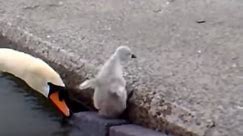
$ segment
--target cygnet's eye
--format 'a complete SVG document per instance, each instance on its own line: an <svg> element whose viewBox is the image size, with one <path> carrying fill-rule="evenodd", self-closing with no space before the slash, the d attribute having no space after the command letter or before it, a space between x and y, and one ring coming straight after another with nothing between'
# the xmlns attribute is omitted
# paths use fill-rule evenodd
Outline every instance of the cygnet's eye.
<svg viewBox="0 0 243 136"><path fill-rule="evenodd" d="M131 53L131 58L137 58L136 55L132 54Z"/></svg>

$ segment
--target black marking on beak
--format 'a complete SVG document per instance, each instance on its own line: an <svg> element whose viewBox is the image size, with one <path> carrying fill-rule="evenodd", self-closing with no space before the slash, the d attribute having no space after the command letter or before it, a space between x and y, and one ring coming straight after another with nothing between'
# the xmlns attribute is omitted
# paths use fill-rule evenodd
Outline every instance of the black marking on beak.
<svg viewBox="0 0 243 136"><path fill-rule="evenodd" d="M131 58L138 58L133 54L132 53Z"/></svg>
<svg viewBox="0 0 243 136"><path fill-rule="evenodd" d="M64 87L56 85L52 83L48 82L48 84L50 88L48 97L50 97L51 94L56 92L57 91L59 95L59 99L60 101L64 100L67 105L70 111L70 116L66 118L68 118L71 117L73 113L76 113L82 111L87 111L88 109L83 103L76 98L75 99L71 93L71 92L75 92L77 91L71 88Z"/></svg>
<svg viewBox="0 0 243 136"><path fill-rule="evenodd" d="M65 87L59 86L52 83L48 82L48 84L50 88L49 92L48 97L53 93L57 91L59 94L59 99L60 101L63 100L67 99L68 95L67 90Z"/></svg>

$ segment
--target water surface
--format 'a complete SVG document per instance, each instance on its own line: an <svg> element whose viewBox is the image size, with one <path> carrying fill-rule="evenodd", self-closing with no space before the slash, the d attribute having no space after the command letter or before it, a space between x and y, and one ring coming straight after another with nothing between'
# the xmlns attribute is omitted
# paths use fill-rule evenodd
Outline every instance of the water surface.
<svg viewBox="0 0 243 136"><path fill-rule="evenodd" d="M25 135L32 136L67 136L70 128L68 125L62 125L60 116L59 115L47 99L41 95L37 93L31 89L22 81L9 74L5 74L1 73L0 76L0 136L20 136Z"/></svg>

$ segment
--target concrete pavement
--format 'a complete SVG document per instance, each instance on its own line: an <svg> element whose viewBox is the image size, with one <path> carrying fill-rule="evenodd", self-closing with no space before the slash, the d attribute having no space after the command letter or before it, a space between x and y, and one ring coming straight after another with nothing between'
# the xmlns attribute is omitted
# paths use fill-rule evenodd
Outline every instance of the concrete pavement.
<svg viewBox="0 0 243 136"><path fill-rule="evenodd" d="M209 0L205 1L195 0L152 0L148 1L134 0L65 0L51 0L47 1L37 0L33 1L29 0L0 0L0 33L21 46L15 48L28 51L35 55L43 58L49 62L60 72L68 85L74 87L86 78L92 77L96 74L97 70L119 45L129 45L138 57L136 61L130 62L126 68L125 76L128 82L128 90L134 90L134 95L130 101L128 113L130 121L162 131L167 131L179 135L239 136L243 134L243 66L243 2L239 0ZM90 104L91 93L88 91L81 94L79 99L86 100Z"/></svg>

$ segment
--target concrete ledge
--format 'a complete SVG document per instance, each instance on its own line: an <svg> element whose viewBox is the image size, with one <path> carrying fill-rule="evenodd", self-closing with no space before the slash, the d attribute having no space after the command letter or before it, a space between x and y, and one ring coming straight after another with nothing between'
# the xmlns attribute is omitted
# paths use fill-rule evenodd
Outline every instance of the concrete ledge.
<svg viewBox="0 0 243 136"><path fill-rule="evenodd" d="M49 42L46 40L41 38L37 35L27 30L21 26L25 24L19 23L22 21L10 22L4 20L0 22L0 33L5 37L6 37L16 44L7 45L4 47L9 47L15 49L28 53L41 58L47 62L55 69L59 72L64 80L65 84L70 87L74 87L78 85L85 78L91 78L98 69L87 61L89 60L83 60L83 59L63 48L54 43ZM128 112L129 120L137 124L142 125L146 127L159 129L157 130L162 131L168 131L176 135L189 136L201 136L205 135L206 131L211 128L212 121L203 118L199 116L193 115L190 111L185 109L170 102L165 101L161 97L158 103L153 109L144 102L145 97L143 92L149 92L153 93L149 87L143 87L144 84L138 85L139 93L135 93L136 99L131 100L128 108ZM78 99L83 101L85 105L92 107L92 90L88 91L82 91L80 95L77 92L73 92L75 97L75 95L79 97ZM160 110L155 107L164 108L164 110ZM130 85L128 89L132 89Z"/></svg>
<svg viewBox="0 0 243 136"><path fill-rule="evenodd" d="M243 9L243 4L239 1L220 0L212 2L183 0L179 1L172 0L138 1L121 0L115 2L111 0L106 2L93 0L85 1L80 0L58 1L33 1L29 0L13 1L0 0L0 33L19 45L11 48L18 49L39 57L46 61L60 73L68 86L74 87L87 78L91 78L97 73L97 69L109 56L118 45L130 45L139 58L126 69L125 77L127 81L129 90L134 90L134 94L129 103L128 116L131 122L161 131L168 131L176 135L187 136L203 136L242 135L241 115L242 103L238 103L242 98L242 69L243 65L242 31L242 15L236 10ZM74 94L80 100L92 107L92 90ZM197 20L205 20L199 24Z"/></svg>
<svg viewBox="0 0 243 136"><path fill-rule="evenodd" d="M127 124L128 125L115 126L111 127L109 132L109 136L166 136L166 135L152 130L150 129L145 128L137 125Z"/></svg>
<svg viewBox="0 0 243 136"><path fill-rule="evenodd" d="M133 0L120 0L116 1L110 0L70 0L66 1L60 0L43 1L39 0L0 0L0 33L12 41L18 43L18 46L12 47L42 58L46 61L60 73L68 86L74 87L87 78L91 78L97 73L96 69L100 66L119 45L129 45L138 57L136 61L132 62L126 70L125 76L129 90L134 90L134 94L129 103L128 115L131 122L161 131L168 131L181 136L243 136L242 109L243 55L242 43L243 23L242 16L243 2L238 0L231 1L227 0L202 1L174 0ZM84 91L80 94L74 94L78 99L91 105L92 91Z"/></svg>
<svg viewBox="0 0 243 136"><path fill-rule="evenodd" d="M101 117L95 112L79 112L81 113L74 114L74 115L71 119L71 123L73 127L73 129L70 134L72 136L166 136L168 135L164 134L157 132L151 129L145 128L141 126L133 124L128 124L129 122L125 120L119 119L106 119Z"/></svg>

